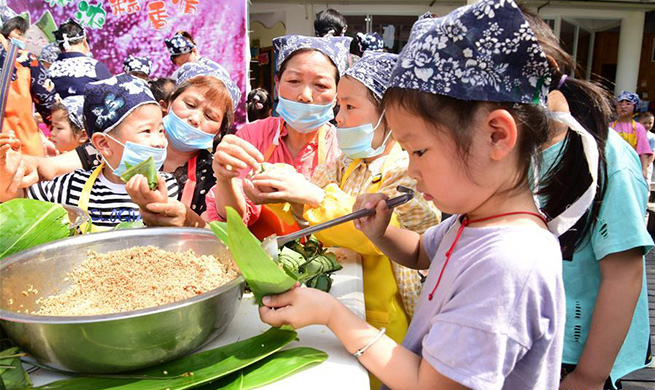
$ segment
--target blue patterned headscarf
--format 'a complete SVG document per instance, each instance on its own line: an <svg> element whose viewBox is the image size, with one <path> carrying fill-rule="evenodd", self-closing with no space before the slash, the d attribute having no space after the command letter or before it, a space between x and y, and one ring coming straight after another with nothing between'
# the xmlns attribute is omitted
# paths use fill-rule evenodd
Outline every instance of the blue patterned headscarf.
<svg viewBox="0 0 655 390"><path fill-rule="evenodd" d="M359 48L362 53L366 51L382 51L384 48L384 42L382 37L379 33L375 32L370 34L366 34L359 32L357 35L357 41Z"/></svg>
<svg viewBox="0 0 655 390"><path fill-rule="evenodd" d="M146 104L158 104L147 85L144 81L127 74L122 74L103 80L87 84L85 88L83 110L87 134L90 136L95 133L107 133L117 126L130 114L137 108Z"/></svg>
<svg viewBox="0 0 655 390"><path fill-rule="evenodd" d="M72 123L76 125L79 129L84 129L83 109L84 101L84 96L80 95L72 95L63 99L61 102L68 112L68 116Z"/></svg>
<svg viewBox="0 0 655 390"><path fill-rule="evenodd" d="M123 69L125 73L138 72L143 73L148 76L150 75L152 65L152 61L148 58L144 57L137 57L130 54L123 63Z"/></svg>
<svg viewBox="0 0 655 390"><path fill-rule="evenodd" d="M192 41L178 32L174 34L171 38L165 39L165 43L169 52L171 56L175 56L183 54L190 53L196 46Z"/></svg>
<svg viewBox="0 0 655 390"><path fill-rule="evenodd" d="M43 47L39 56L39 60L52 64L57 60L59 54L61 53L57 44L56 43L52 43Z"/></svg>
<svg viewBox="0 0 655 390"><path fill-rule="evenodd" d="M617 102L623 101L627 101L635 105L635 110L637 109L640 103L640 100L637 94L627 91L623 90L625 91L621 91L621 92L617 98Z"/></svg>
<svg viewBox="0 0 655 390"><path fill-rule="evenodd" d="M421 19L414 24L409 41L400 54L397 66L392 75L390 87L397 87L453 97L460 100L544 104L551 80L551 75L548 62L529 25L513 0L482 0L472 5L459 8L444 17Z"/></svg>
<svg viewBox="0 0 655 390"><path fill-rule="evenodd" d="M381 100L388 86L392 72L397 63L398 55L389 53L368 51L364 53L363 57L348 69L344 74L358 80L371 90L376 97Z"/></svg>
<svg viewBox="0 0 655 390"><path fill-rule="evenodd" d="M216 78L224 84L230 95L233 103L233 110L236 110L241 98L241 91L231 78L229 74L225 68L219 64L209 59L204 59L203 61L195 62L189 62L182 65L179 70L176 85L179 85L186 81L198 76L208 76Z"/></svg>
<svg viewBox="0 0 655 390"><path fill-rule="evenodd" d="M282 63L291 55L295 52L302 49L314 49L326 55L338 69L339 75L342 75L347 68L350 49L350 45L352 38L343 36L333 37L312 37L297 35L288 35L272 39L273 45L277 55L276 72L279 72Z"/></svg>

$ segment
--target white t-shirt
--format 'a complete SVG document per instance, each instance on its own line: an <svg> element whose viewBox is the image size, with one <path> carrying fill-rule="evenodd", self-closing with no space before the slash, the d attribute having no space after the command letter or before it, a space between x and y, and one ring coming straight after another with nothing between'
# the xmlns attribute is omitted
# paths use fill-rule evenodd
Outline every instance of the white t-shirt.
<svg viewBox="0 0 655 390"><path fill-rule="evenodd" d="M481 390L532 390L557 389L559 384L565 316L565 298L562 279L562 260L558 242L549 231L535 227L515 226L493 227L466 227L458 241L432 301L428 300L428 294L433 290L445 261L445 253L450 247L461 224L456 215L441 224L427 230L423 237L424 247L431 264L418 305L403 345L421 356L441 374L469 388Z"/></svg>

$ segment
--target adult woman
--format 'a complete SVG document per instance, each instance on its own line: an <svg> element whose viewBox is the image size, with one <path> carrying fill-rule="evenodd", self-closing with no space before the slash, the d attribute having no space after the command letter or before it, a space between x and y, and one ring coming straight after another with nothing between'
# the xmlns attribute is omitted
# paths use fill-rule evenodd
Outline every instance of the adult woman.
<svg viewBox="0 0 655 390"><path fill-rule="evenodd" d="M258 199L251 182L246 177L251 168L258 168L261 162L284 163L291 165L308 179L318 164L332 164L340 153L337 144L335 128L328 122L333 118L333 109L336 93L336 85L345 67L351 37L332 37L318 38L293 35L273 39L278 60L276 80L278 95L280 99L277 110L281 117L270 117L244 126L234 135L226 135L217 148L214 159L214 169L217 179L217 185L208 199L208 214L211 219L223 220L225 216L225 207L234 207L256 235L261 238L273 233L280 233L286 229L269 210L254 203L262 203L264 199Z"/></svg>
<svg viewBox="0 0 655 390"><path fill-rule="evenodd" d="M205 210L205 196L216 181L212 171L212 155L210 151L215 141L231 127L234 119L234 111L240 98L240 91L230 78L226 70L220 65L210 60L199 63L186 63L180 69L177 86L171 97L168 112L163 121L164 127L168 141L167 156L163 166L163 171L173 173L181 189L181 195L179 201L172 200L162 204L158 203L146 208L146 204L140 204L143 213L144 223L151 225L172 225L179 224L165 216L171 214L169 208L175 208L177 215L184 215L195 224L201 221L200 216ZM128 186L128 193L136 199L140 192L147 192L147 183L143 180Z"/></svg>

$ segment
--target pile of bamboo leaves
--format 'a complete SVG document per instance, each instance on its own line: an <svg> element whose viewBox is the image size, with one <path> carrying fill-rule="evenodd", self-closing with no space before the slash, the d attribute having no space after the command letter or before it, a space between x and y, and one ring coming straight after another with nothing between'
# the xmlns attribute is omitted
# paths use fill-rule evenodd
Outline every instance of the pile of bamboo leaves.
<svg viewBox="0 0 655 390"><path fill-rule="evenodd" d="M21 366L20 357L25 356L15 347L0 352L0 389L13 390L157 390L182 390L186 389L215 390L221 389L242 390L257 388L274 382L321 363L328 358L326 353L312 348L300 347L281 350L298 337L294 330L272 328L257 336L218 348L184 357L158 366L121 375L79 376L71 379L61 380L37 387L33 387L28 376Z"/></svg>

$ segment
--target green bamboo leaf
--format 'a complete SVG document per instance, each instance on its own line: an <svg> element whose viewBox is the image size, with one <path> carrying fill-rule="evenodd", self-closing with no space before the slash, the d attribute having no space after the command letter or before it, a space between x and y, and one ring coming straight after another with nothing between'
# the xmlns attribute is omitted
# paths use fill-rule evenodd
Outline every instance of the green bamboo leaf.
<svg viewBox="0 0 655 390"><path fill-rule="evenodd" d="M0 259L4 257L38 245L70 236L68 212L61 205L32 199L21 198L8 201L0 204Z"/></svg>
<svg viewBox="0 0 655 390"><path fill-rule="evenodd" d="M246 280L255 297L257 302L261 305L262 303L261 299L267 295L274 295L283 293L291 289L297 281L291 277L276 264L263 249L259 240L250 232L240 216L233 208L227 207L227 231L230 251L242 274Z"/></svg>
<svg viewBox="0 0 655 390"><path fill-rule="evenodd" d="M31 388L32 384L28 375L22 366L20 359L22 355L17 347L12 347L0 352L0 373L0 380L6 390L22 390Z"/></svg>
<svg viewBox="0 0 655 390"><path fill-rule="evenodd" d="M154 190L158 187L157 170L153 158L149 156L149 158L133 166L128 166L125 172L120 176L122 180L126 183L135 175L140 174L144 176L148 181L149 189Z"/></svg>
<svg viewBox="0 0 655 390"><path fill-rule="evenodd" d="M137 376L147 375L150 379L128 378L124 375L116 379L92 377L82 377L59 381L35 388L35 390L151 390L178 390L191 389L218 379L237 371L258 361L281 349L297 337L297 332L276 328L271 328L262 334L246 340L241 341L208 351L202 352L151 368L131 373Z"/></svg>
<svg viewBox="0 0 655 390"><path fill-rule="evenodd" d="M221 240L227 247L229 242L228 239L227 227L227 223L223 222L211 222L210 225L211 229L220 241Z"/></svg>
<svg viewBox="0 0 655 390"><path fill-rule="evenodd" d="M127 221L122 222L115 226L113 230L119 230L130 229L141 228L146 227L142 220L138 220L140 221L136 221L126 222Z"/></svg>
<svg viewBox="0 0 655 390"><path fill-rule="evenodd" d="M238 372L225 377L218 381L197 389L198 390L246 390L258 388L275 382L290 376L301 371L319 364L326 360L329 356L325 352L311 348L305 347L299 347L277 352L262 360L243 369Z"/></svg>

